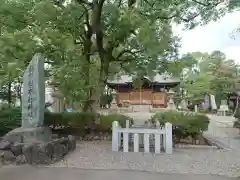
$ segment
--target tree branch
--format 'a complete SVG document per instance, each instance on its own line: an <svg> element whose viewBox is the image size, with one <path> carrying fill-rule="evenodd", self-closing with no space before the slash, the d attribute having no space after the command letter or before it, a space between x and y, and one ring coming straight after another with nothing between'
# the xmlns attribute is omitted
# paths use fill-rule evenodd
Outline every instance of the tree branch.
<svg viewBox="0 0 240 180"><path fill-rule="evenodd" d="M86 0L76 0L76 2L78 2L80 4L87 5L91 7L93 6L93 3L89 2Z"/></svg>
<svg viewBox="0 0 240 180"><path fill-rule="evenodd" d="M134 52L131 50L126 50L128 49L121 51L118 55L114 60L115 61L122 61L120 59L123 55L128 54L132 55L132 56L136 57L136 54L141 52L143 51L139 50Z"/></svg>
<svg viewBox="0 0 240 180"><path fill-rule="evenodd" d="M83 44L83 42L78 40L74 40L74 44L76 45L81 44Z"/></svg>
<svg viewBox="0 0 240 180"><path fill-rule="evenodd" d="M194 15L193 16L188 18L180 17L179 14L180 14L177 10L173 15L167 16L157 16L158 19L166 20L170 20L174 18L178 18L177 17L181 19L181 20L185 22L189 22L199 16L202 13L198 13ZM206 3L200 2L197 0L192 0L192 2L196 3L205 7L208 9L210 9L215 7L219 5L223 1L219 1L215 3L208 3L210 2ZM151 3L147 0L144 0L144 2L150 6L152 8L154 7L155 3ZM146 16L151 16L146 13L140 12L140 14ZM162 10L160 9L154 9L154 10L158 11L156 10ZM180 5L176 3L175 6L176 6Z"/></svg>
<svg viewBox="0 0 240 180"><path fill-rule="evenodd" d="M206 7L212 8L216 6L217 6L223 2L223 1L220 0L214 3L212 3L208 2L207 4L202 2L200 2L196 0L192 0L192 2L194 2L198 4Z"/></svg>
<svg viewBox="0 0 240 180"><path fill-rule="evenodd" d="M200 2L196 0L192 0L192 2L194 2L203 6L208 6L212 4L208 2L207 4L206 4L202 2Z"/></svg>
<svg viewBox="0 0 240 180"><path fill-rule="evenodd" d="M93 32L92 31L92 26L90 25L89 16L88 10L86 8L85 18L85 22L84 22L87 26L87 32L85 32L85 34L88 38L90 36L91 37Z"/></svg>
<svg viewBox="0 0 240 180"><path fill-rule="evenodd" d="M200 15L200 13L196 13L196 14L188 18L179 17L182 21L187 22L185 23L192 21L193 20ZM176 15L176 17L177 17L177 16Z"/></svg>
<svg viewBox="0 0 240 180"><path fill-rule="evenodd" d="M118 7L120 7L122 3L122 0L119 0L118 5Z"/></svg>
<svg viewBox="0 0 240 180"><path fill-rule="evenodd" d="M100 0L99 2L96 0L94 0L93 3L93 10L92 14L93 30L96 34L96 41L97 47L101 60L102 60L105 58L103 57L105 52L103 45L103 34L101 24L101 18L103 5L105 1L106 0Z"/></svg>
<svg viewBox="0 0 240 180"><path fill-rule="evenodd" d="M180 13L178 12L174 12L176 13L170 16L157 16L158 19L166 20L170 20L174 18L179 18L183 21L185 22L189 22L193 20L201 14L200 12L195 14L192 16L188 18L186 18L179 16ZM206 7L208 8L206 9L210 9L215 7L219 5L222 2L218 1L217 3L213 4L210 3L206 4L201 2L195 1L197 0L192 0L192 1ZM141 12L140 14L146 16L150 16L146 14ZM144 0L146 1L148 0Z"/></svg>

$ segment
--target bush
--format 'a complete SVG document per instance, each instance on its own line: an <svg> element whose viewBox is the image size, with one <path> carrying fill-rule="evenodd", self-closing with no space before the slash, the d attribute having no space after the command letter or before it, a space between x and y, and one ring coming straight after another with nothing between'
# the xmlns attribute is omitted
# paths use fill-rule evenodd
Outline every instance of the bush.
<svg viewBox="0 0 240 180"><path fill-rule="evenodd" d="M8 109L4 109L0 110L0 136L2 136L12 130L16 128L21 126L21 115L20 108L12 108Z"/></svg>
<svg viewBox="0 0 240 180"><path fill-rule="evenodd" d="M166 111L164 112L157 113L150 119L150 123L155 124L158 120L161 125L163 125L167 122L168 122L172 123L173 127L173 132L174 142L177 143L182 139L184 139L190 136L195 140L196 136L202 134L202 132L208 129L209 119L207 116L199 114L187 112L170 111Z"/></svg>
<svg viewBox="0 0 240 180"><path fill-rule="evenodd" d="M234 115L235 119L236 117L239 121L240 117L240 108L237 108L235 113Z"/></svg>
<svg viewBox="0 0 240 180"><path fill-rule="evenodd" d="M100 117L100 115L96 113L97 114L92 113L78 112L69 112L57 113L45 112L44 123L45 125L52 126L54 128L58 126L63 126L67 127L71 126L80 127L90 126L90 125L95 123Z"/></svg>
<svg viewBox="0 0 240 180"><path fill-rule="evenodd" d="M235 112L234 117L238 120L234 122L234 126L235 128L239 128L240 130L240 108L237 108L236 113Z"/></svg>
<svg viewBox="0 0 240 180"><path fill-rule="evenodd" d="M2 136L12 130L21 126L21 108L19 107L15 107L13 108L5 108L0 110L0 136ZM51 118L52 117L48 118L51 119Z"/></svg>
<svg viewBox="0 0 240 180"><path fill-rule="evenodd" d="M111 132L112 124L112 122L117 121L118 121L121 126L122 127L126 127L126 120L128 120L132 121L133 120L129 117L121 114L118 114L114 113L116 114L102 115L101 114L101 118L100 129L104 132Z"/></svg>
<svg viewBox="0 0 240 180"><path fill-rule="evenodd" d="M60 134L70 134L80 136L85 136L88 134L90 134L111 133L112 123L114 121L118 121L123 128L126 124L126 120L130 120L132 119L128 117L121 114L120 114L101 115L97 113L73 112L64 113L66 112L63 113L45 113L45 124L52 127L54 132Z"/></svg>
<svg viewBox="0 0 240 180"><path fill-rule="evenodd" d="M75 112L52 113L46 111L44 115L44 125L51 127L54 133L58 133L62 135L73 134L71 135L83 136L87 134L96 133L111 133L112 121L118 121L122 127L125 127L126 120L131 120L129 117L119 114L101 115L97 113ZM21 126L21 112L20 108L12 108L10 109L0 110L0 136L2 136L8 132L16 128Z"/></svg>
<svg viewBox="0 0 240 180"><path fill-rule="evenodd" d="M103 94L100 98L100 107L102 108L106 108L106 105L111 105L112 99L113 101L113 96L110 94L111 95L107 94Z"/></svg>
<svg viewBox="0 0 240 180"><path fill-rule="evenodd" d="M234 128L236 128L240 129L240 120L236 121L234 123Z"/></svg>

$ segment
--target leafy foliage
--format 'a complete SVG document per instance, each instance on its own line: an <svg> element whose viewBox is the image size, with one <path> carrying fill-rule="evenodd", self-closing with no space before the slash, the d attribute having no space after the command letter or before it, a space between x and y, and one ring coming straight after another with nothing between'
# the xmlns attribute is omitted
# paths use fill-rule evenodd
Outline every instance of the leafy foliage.
<svg viewBox="0 0 240 180"><path fill-rule="evenodd" d="M126 127L126 120L132 121L133 120L129 117L122 114L118 114L116 113L114 114L110 114L106 116L101 116L101 121L100 125L102 130L103 128L103 131L111 132L112 124L114 121L118 121L122 128L123 126L123 128Z"/></svg>
<svg viewBox="0 0 240 180"><path fill-rule="evenodd" d="M158 120L162 126L163 125L167 122L168 122L172 123L173 127L173 134L175 143L177 143L182 139L184 139L190 136L194 138L198 135L200 135L203 131L207 130L209 122L209 118L207 116L193 113L182 112L174 111L164 111L166 112L161 112L154 114L150 121L154 125Z"/></svg>
<svg viewBox="0 0 240 180"><path fill-rule="evenodd" d="M181 85L177 95L186 98L190 99L194 104L198 104L202 102L206 93L210 93L216 96L217 105L219 105L221 100L227 99L228 93L231 92L238 91L240 87L239 84L239 68L238 64L236 64L234 60L230 60L226 58L225 54L219 51L215 51L209 54L201 52L197 52L189 53L183 56L180 60L176 62L178 64L171 69L181 77Z"/></svg>
<svg viewBox="0 0 240 180"><path fill-rule="evenodd" d="M112 99L113 101L113 96L110 94L103 94L100 99L100 104L102 107L106 107L106 105L111 105Z"/></svg>
<svg viewBox="0 0 240 180"><path fill-rule="evenodd" d="M234 126L235 128L239 128L240 130L240 108L237 108L236 112L234 116L237 120L234 122Z"/></svg>
<svg viewBox="0 0 240 180"><path fill-rule="evenodd" d="M0 136L2 136L8 132L16 128L21 126L21 113L19 109L20 108L14 108L8 109L9 108L1 110L0 111Z"/></svg>
<svg viewBox="0 0 240 180"><path fill-rule="evenodd" d="M153 70L157 70L161 72L168 70L168 62L177 59L179 43L179 38L174 35L172 31L172 26L173 22L178 24L183 23L187 29L191 29L198 25L205 24L220 17L231 9L236 8L236 6L227 2L220 0L211 1L207 2L203 1L193 1L171 0L166 1L130 0L126 1L118 0L111 1L107 0L95 0L91 1L79 0L66 1L46 0L42 0L26 1L21 0L17 1L1 1L0 6L0 19L1 29L0 44L1 70L3 78L10 77L12 82L22 76L22 72L25 68L35 52L42 52L46 58L46 63L50 64L49 80L55 83L71 103L78 103L86 111L98 102L106 84L106 80L120 71L145 75L153 74ZM15 64L11 72L7 67L11 63Z"/></svg>
<svg viewBox="0 0 240 180"><path fill-rule="evenodd" d="M97 113L79 112L53 113L46 111L44 115L44 125L52 128L53 132L68 134L81 135L91 133L111 133L112 121L118 121L123 128L126 124L126 120L131 120L131 118L127 116L120 114L101 115ZM2 136L8 132L16 128L21 126L21 112L19 107L17 108L9 108L0 110L0 136ZM57 130L60 129L60 131Z"/></svg>

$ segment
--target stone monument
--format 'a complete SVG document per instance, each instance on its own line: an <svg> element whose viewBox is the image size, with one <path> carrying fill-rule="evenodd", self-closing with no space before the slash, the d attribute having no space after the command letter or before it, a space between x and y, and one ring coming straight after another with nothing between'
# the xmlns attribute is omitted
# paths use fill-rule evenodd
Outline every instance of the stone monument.
<svg viewBox="0 0 240 180"><path fill-rule="evenodd" d="M22 108L22 128L24 132L29 132L30 136L26 136L26 141L29 141L30 139L43 141L47 141L51 140L51 132L49 128L47 127L43 127L44 121L45 99L45 85L44 64L44 60L43 56L40 55L42 54L36 54L28 66L24 73L23 80L23 85Z"/></svg>
<svg viewBox="0 0 240 180"><path fill-rule="evenodd" d="M221 100L221 104L219 109L218 110L217 115L223 116L227 116L227 113L229 110L227 103L227 100Z"/></svg>
<svg viewBox="0 0 240 180"><path fill-rule="evenodd" d="M212 94L210 94L210 96L211 106L212 110L217 110L217 104L216 106L215 96Z"/></svg>
<svg viewBox="0 0 240 180"><path fill-rule="evenodd" d="M20 128L16 128L5 135L0 143L0 157L6 160L6 154L11 154L11 152L13 156L11 159L22 162L23 156L26 163L35 164L48 164L53 161L61 159L65 155L70 151L75 149L76 145L76 141L74 137L70 136L61 138L52 139L51 131L49 127L44 127L45 96L45 88L44 65L44 59L40 54L36 54L33 58L29 65L24 73L23 80L22 112L22 124Z"/></svg>
<svg viewBox="0 0 240 180"><path fill-rule="evenodd" d="M22 142L39 141L51 141L51 130L47 127L43 127L44 120L45 98L45 88L44 65L44 58L40 54L36 54L28 66L24 73L23 80L23 84L22 107L22 126L12 131L5 135L7 139L8 135L11 140L13 136L17 136L14 138L20 137Z"/></svg>
<svg viewBox="0 0 240 180"><path fill-rule="evenodd" d="M210 106L210 98L209 94L205 94L204 99L203 108L204 110L208 110Z"/></svg>
<svg viewBox="0 0 240 180"><path fill-rule="evenodd" d="M45 87L44 66L44 61L43 57L39 54L36 54L28 66L24 73L23 80L23 86L22 107L22 127L25 128L33 128L42 127L43 125L44 116L45 102Z"/></svg>
<svg viewBox="0 0 240 180"><path fill-rule="evenodd" d="M197 113L198 113L198 106L196 104L194 107L194 112Z"/></svg>

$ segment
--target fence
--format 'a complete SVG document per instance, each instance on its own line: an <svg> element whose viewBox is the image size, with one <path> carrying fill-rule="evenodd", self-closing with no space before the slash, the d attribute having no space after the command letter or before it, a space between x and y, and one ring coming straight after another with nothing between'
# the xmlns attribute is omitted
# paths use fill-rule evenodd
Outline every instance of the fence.
<svg viewBox="0 0 240 180"><path fill-rule="evenodd" d="M164 149L166 153L171 154L172 154L172 145L173 147L172 138L172 125L171 123L167 123L166 122L165 127L160 127L158 124L155 129L145 128L129 128L128 124L126 124L126 128L121 128L121 127L117 121L112 122L112 151L119 151L119 150L121 146L121 138L123 133L123 145L122 143L123 148L123 152L129 152L129 138L132 134L133 138L133 151L135 152L139 152L139 140L140 135L143 135L143 139L144 151L146 153L150 152L150 135L153 135L154 139L154 152L156 153L160 153L162 148Z"/></svg>

